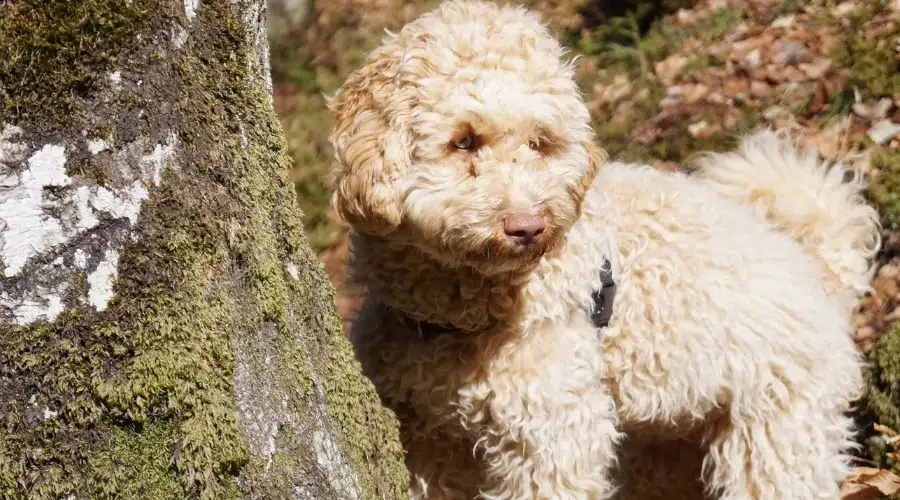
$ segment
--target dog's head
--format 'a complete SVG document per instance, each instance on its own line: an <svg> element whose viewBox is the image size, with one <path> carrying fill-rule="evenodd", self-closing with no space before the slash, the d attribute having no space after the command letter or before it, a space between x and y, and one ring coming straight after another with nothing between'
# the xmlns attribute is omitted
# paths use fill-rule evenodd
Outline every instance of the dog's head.
<svg viewBox="0 0 900 500"><path fill-rule="evenodd" d="M404 241L450 265L468 265L485 272L509 270L536 259L559 243L580 214L581 202L605 155L593 145L588 112L573 78L573 64L562 60L563 50L536 15L521 8L474 1L452 0L404 27L398 34L390 34L329 102L336 123L331 137L337 158L332 205L339 215L361 232Z"/></svg>

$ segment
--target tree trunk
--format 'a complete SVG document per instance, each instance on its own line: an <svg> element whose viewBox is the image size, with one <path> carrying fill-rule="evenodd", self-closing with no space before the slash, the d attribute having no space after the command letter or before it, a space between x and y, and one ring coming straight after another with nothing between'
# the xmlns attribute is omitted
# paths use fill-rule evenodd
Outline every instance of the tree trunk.
<svg viewBox="0 0 900 500"><path fill-rule="evenodd" d="M393 416L383 410L370 383L362 377L334 310L334 292L305 239L288 174L284 138L271 106L263 0L10 0L0 2L0 370L0 498L229 498L392 499L406 497L407 478Z"/></svg>

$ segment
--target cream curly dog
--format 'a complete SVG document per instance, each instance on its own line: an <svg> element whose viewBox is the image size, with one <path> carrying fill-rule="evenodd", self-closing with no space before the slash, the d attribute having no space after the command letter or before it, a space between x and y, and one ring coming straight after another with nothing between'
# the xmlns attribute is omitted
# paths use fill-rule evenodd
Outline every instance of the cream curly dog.
<svg viewBox="0 0 900 500"><path fill-rule="evenodd" d="M875 211L861 199L859 181L844 182L845 168L822 168L814 155L801 153L772 131L746 138L737 153L705 155L695 176L660 172L645 166L605 161L593 144L588 112L560 46L536 16L522 8L451 0L386 38L329 102L337 123L332 136L337 158L332 206L353 228L354 272L369 293L350 333L357 357L387 405L398 414L416 499L511 499L699 498L678 489L702 484L709 497L727 499L837 499L854 430L846 412L861 386L861 360L850 337L849 316L859 295L867 290L873 256L880 243ZM615 281L611 321L601 329L590 321L607 264Z"/></svg>

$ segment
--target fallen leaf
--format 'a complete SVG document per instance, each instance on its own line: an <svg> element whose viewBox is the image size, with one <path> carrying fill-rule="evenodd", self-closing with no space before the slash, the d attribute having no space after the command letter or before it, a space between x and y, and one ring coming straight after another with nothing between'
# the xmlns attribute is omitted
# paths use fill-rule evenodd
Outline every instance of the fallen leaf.
<svg viewBox="0 0 900 500"><path fill-rule="evenodd" d="M759 98L764 97L770 94L772 90L772 87L764 81L752 80L750 87L750 93L755 97Z"/></svg>
<svg viewBox="0 0 900 500"><path fill-rule="evenodd" d="M688 58L680 54L675 54L655 64L654 69L656 74L664 84L671 85L680 73L688 63Z"/></svg>
<svg viewBox="0 0 900 500"><path fill-rule="evenodd" d="M722 90L725 95L729 97L733 97L741 94L745 94L749 92L751 87L749 83L746 79L738 78L730 78L724 82L723 88Z"/></svg>
<svg viewBox="0 0 900 500"><path fill-rule="evenodd" d="M873 425L874 430L885 436L890 437L897 436L897 432L890 428L884 425L877 423ZM887 274L882 274L879 270L879 275L890 279L894 277ZM896 270L896 267L891 265L892 264L888 264L883 267L892 267Z"/></svg>
<svg viewBox="0 0 900 500"><path fill-rule="evenodd" d="M781 106L776 105L770 107L763 111L763 117L768 120L771 121L778 117L783 116L788 114L787 109Z"/></svg>
<svg viewBox="0 0 900 500"><path fill-rule="evenodd" d="M752 71L761 65L761 53L759 49L752 49L744 58L744 64L747 69Z"/></svg>
<svg viewBox="0 0 900 500"><path fill-rule="evenodd" d="M695 138L707 138L720 131L721 127L715 124L711 125L706 120L701 120L701 121L688 125L688 131L691 136Z"/></svg>
<svg viewBox="0 0 900 500"><path fill-rule="evenodd" d="M682 89L682 96L687 103L693 103L698 101L709 93L709 87L701 83L695 84L685 84Z"/></svg>
<svg viewBox="0 0 900 500"><path fill-rule="evenodd" d="M792 40L779 40L776 44L776 49L777 51L775 59L780 62L786 65L795 65L805 61L807 57L808 51L806 44Z"/></svg>
<svg viewBox="0 0 900 500"><path fill-rule="evenodd" d="M679 25L683 26L687 26L694 23L696 20L696 15L692 11L685 9L679 9L676 14L675 18Z"/></svg>
<svg viewBox="0 0 900 500"><path fill-rule="evenodd" d="M800 70L810 79L817 80L825 75L832 65L832 60L825 58L821 58L811 63L801 63L799 66Z"/></svg>
<svg viewBox="0 0 900 500"><path fill-rule="evenodd" d="M872 121L884 118L893 105L891 98L883 98L873 105L868 105L861 102L855 103L852 108L855 114L856 114L862 118Z"/></svg>
<svg viewBox="0 0 900 500"><path fill-rule="evenodd" d="M883 119L872 125L868 132L868 136L877 144L883 144L900 133L900 124L894 123L887 119Z"/></svg>
<svg viewBox="0 0 900 500"><path fill-rule="evenodd" d="M850 472L841 485L841 500L877 500L887 495L891 495L900 491L900 477L888 470L866 467L857 467Z"/></svg>
<svg viewBox="0 0 900 500"><path fill-rule="evenodd" d="M893 103L891 99L886 97L879 100L877 104L873 106L873 114L872 118L882 118L886 116L888 112L892 107Z"/></svg>
<svg viewBox="0 0 900 500"><path fill-rule="evenodd" d="M785 28L793 26L795 23L795 16L791 14L777 18L771 23L770 28Z"/></svg>
<svg viewBox="0 0 900 500"><path fill-rule="evenodd" d="M834 9L834 14L838 17L843 17L850 13L854 11L858 6L855 2L849 1L848 2L844 2L838 5Z"/></svg>

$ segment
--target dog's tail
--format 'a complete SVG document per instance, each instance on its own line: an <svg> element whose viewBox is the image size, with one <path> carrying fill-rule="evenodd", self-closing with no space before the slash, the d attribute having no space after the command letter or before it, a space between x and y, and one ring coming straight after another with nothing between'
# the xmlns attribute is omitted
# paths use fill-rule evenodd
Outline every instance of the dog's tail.
<svg viewBox="0 0 900 500"><path fill-rule="evenodd" d="M766 129L746 137L735 152L707 154L699 158L697 175L706 179L723 195L751 206L764 218L800 243L824 264L827 284L830 292L838 294L842 302L852 309L860 295L868 290L873 270L873 259L881 244L879 219L876 210L866 202L861 192L864 188L860 172L842 164L828 165L820 162L815 151L800 152L786 136Z"/></svg>

